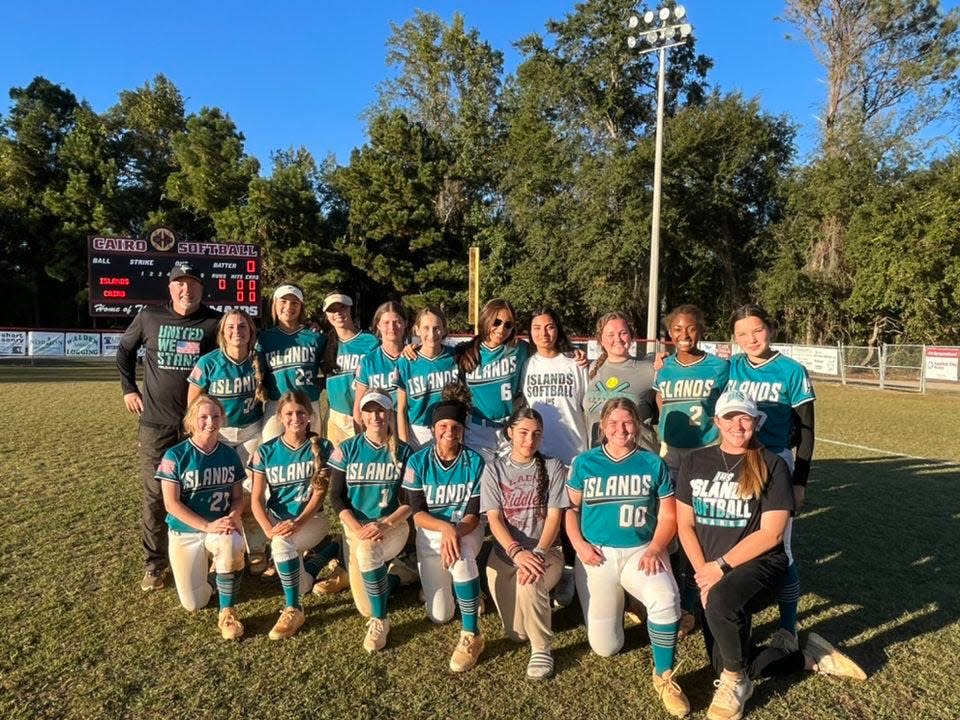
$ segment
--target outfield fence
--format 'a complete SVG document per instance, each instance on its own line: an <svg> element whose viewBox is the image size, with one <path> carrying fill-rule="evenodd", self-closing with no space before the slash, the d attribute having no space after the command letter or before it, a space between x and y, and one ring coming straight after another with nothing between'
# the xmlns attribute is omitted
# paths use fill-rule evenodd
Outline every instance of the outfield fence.
<svg viewBox="0 0 960 720"><path fill-rule="evenodd" d="M880 346L775 344L774 348L804 365L813 378L846 384L874 386L883 389L924 392L930 389L960 391L960 346L938 346L911 344L884 344ZM75 330L0 328L0 361L23 361L33 364L45 364L58 358L62 360L108 360L114 357L122 334L116 330ZM740 350L734 343L722 341L701 341L702 349L727 359ZM592 360L599 355L600 349L594 338L575 337L570 340ZM641 351L649 342L640 338L633 346L634 352ZM468 335L453 335L446 341L451 344L468 339ZM661 341L649 341L659 350L669 350L669 344Z"/></svg>

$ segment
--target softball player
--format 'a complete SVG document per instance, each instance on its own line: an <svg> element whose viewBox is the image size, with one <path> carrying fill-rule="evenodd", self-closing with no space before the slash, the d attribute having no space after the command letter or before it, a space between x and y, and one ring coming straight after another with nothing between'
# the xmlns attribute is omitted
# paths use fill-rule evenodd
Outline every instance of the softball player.
<svg viewBox="0 0 960 720"><path fill-rule="evenodd" d="M680 616L678 588L671 573L667 550L676 533L674 488L668 471L661 458L638 447L635 433L641 421L635 403L623 397L607 401L599 418L605 442L574 459L567 485L572 511L566 514L565 527L577 554L576 579L591 648L604 657L618 652L623 644L624 589L646 606L654 665L653 684L667 711L680 718L689 712L689 703L673 677L676 639Z"/></svg>
<svg viewBox="0 0 960 720"><path fill-rule="evenodd" d="M599 421L601 412L607 401L614 398L628 398L636 404L643 425L638 430L638 443L650 450L659 450L659 441L651 428L647 424L654 415L653 399L650 393L655 375L652 362L636 360L630 356L630 349L635 333L626 315L618 312L605 313L596 324L596 340L603 350L600 355L593 363L588 374L588 383L584 405L587 416L587 428L590 434L591 446L598 446L602 441L602 432Z"/></svg>
<svg viewBox="0 0 960 720"><path fill-rule="evenodd" d="M814 446L814 392L806 369L799 363L772 349L773 326L767 313L758 305L746 305L736 309L731 318L730 327L736 343L744 353L731 357L728 386L750 396L755 400L762 415L757 431L758 441L768 449L784 458L791 473L796 512L802 509ZM800 590L799 575L792 552L792 534L793 518L788 521L784 542L789 563L787 580L779 601L780 627L773 641L787 649L796 650L798 646L797 629L797 613ZM791 449L794 434L798 437L796 458Z"/></svg>
<svg viewBox="0 0 960 720"><path fill-rule="evenodd" d="M486 570L488 584L508 637L515 642L530 641L531 655L526 672L528 678L539 681L553 674L552 643L553 639L550 592L560 579L564 561L559 541L559 532L564 508L570 505L565 491L566 467L558 459L544 456L539 449L543 435L543 419L535 409L523 408L514 412L503 430L511 451L486 466L481 483L481 512L485 513L492 533L497 543L489 558Z"/></svg>
<svg viewBox="0 0 960 720"><path fill-rule="evenodd" d="M323 362L327 341L325 336L307 327L303 292L295 286L286 284L278 287L273 294L272 313L274 326L261 332L257 342L257 351L263 371L262 382L268 395L264 413L265 419L262 435L263 442L273 438L282 433L277 413L277 404L282 394L291 391L305 392L313 404L312 426L320 427L318 409Z"/></svg>
<svg viewBox="0 0 960 720"><path fill-rule="evenodd" d="M720 433L720 446L695 450L683 458L677 484L677 510L680 539L694 567L705 610L704 636L707 654L720 678L706 717L716 720L740 718L753 689L753 678L805 670L864 679L866 675L856 664L815 633L810 633L803 652L776 647L758 648L751 645L751 616L773 603L785 579L788 563L782 540L793 506L790 475L784 460L758 443L755 434L760 414L753 398L733 389L722 394L717 401L714 421Z"/></svg>
<svg viewBox="0 0 960 720"><path fill-rule="evenodd" d="M354 379L362 357L376 348L380 342L370 333L359 329L352 316L353 301L348 295L333 292L324 299L323 308L326 319L332 330L328 335L331 346L327 354L336 357L336 367L328 377L326 383L329 409L326 425L326 437L336 446L346 439L356 434L353 413L355 399Z"/></svg>
<svg viewBox="0 0 960 720"><path fill-rule="evenodd" d="M329 482L328 460L332 451L331 443L308 431L314 404L306 393L299 391L287 391L277 401L278 422L283 430L281 435L265 442L255 451L248 465L253 475L252 510L265 535L270 539L272 556L283 588L285 607L268 635L272 641L294 635L305 622L300 596L310 591L319 572L339 551L337 543L329 543L320 551L303 560L303 553L316 547L329 532L329 522L321 510ZM265 499L267 488L270 496Z"/></svg>
<svg viewBox="0 0 960 720"><path fill-rule="evenodd" d="M435 443L420 450L409 459L404 476L403 489L415 521L417 555L427 614L431 621L441 624L449 621L454 615L454 595L459 606L463 625L459 641L449 663L451 672L464 672L475 666L485 646L479 627L480 584L477 557L483 537L479 513L480 480L484 467L483 457L463 444L464 425L467 415L466 391L461 385L444 389L444 399L433 409L432 418Z"/></svg>
<svg viewBox="0 0 960 720"><path fill-rule="evenodd" d="M362 434L346 440L335 450L331 458L332 482L331 503L343 526L349 555L350 584L355 603L362 616L370 618L362 647L369 652L377 652L385 646L390 627L387 617L387 599L402 581L398 574L388 572L387 564L403 550L409 534L409 506L398 502L403 471L412 451L407 444L397 439L393 419L393 402L389 396L377 390L364 393L359 402Z"/></svg>
<svg viewBox="0 0 960 720"><path fill-rule="evenodd" d="M524 366L521 388L528 405L539 412L543 420L543 447L546 454L558 458L567 465L588 447L588 436L583 409L587 380L587 370L568 354L574 350L555 311L548 307L535 312L531 321L530 336L535 348Z"/></svg>
<svg viewBox="0 0 960 720"><path fill-rule="evenodd" d="M493 299L486 303L480 313L477 334L474 339L456 348L457 362L466 379L466 383L471 395L471 407L466 444L491 459L497 454L501 440L500 433L513 410L514 399L520 396L522 370L529 354L528 343L518 338L514 311L508 301L501 299Z"/></svg>
<svg viewBox="0 0 960 720"><path fill-rule="evenodd" d="M252 320L242 309L233 309L224 314L219 323L217 337L219 348L201 357L189 375L188 404L202 393L215 397L223 404L225 413L224 425L220 430L220 440L235 449L244 465L260 443L263 420L263 406L266 396L263 386L257 381L259 358L255 352L256 330ZM266 567L265 545L266 539L249 510L252 479L248 473L243 482L244 496L243 528L246 548L249 558L248 570L253 575L262 574Z"/></svg>
<svg viewBox="0 0 960 720"><path fill-rule="evenodd" d="M441 309L427 306L418 313L413 329L421 344L415 358L401 357L397 365L398 372L397 387L397 411L398 433L401 438L415 448L425 447L433 438L430 423L432 409L440 402L442 389L447 385L458 380L459 370L452 350L442 343L447 334L446 316Z"/></svg>
<svg viewBox="0 0 960 720"><path fill-rule="evenodd" d="M661 453L675 481L683 457L698 448L716 444L720 435L712 419L715 401L727 384L729 373L729 362L706 352L698 348L698 342L705 329L702 311L694 305L684 304L673 310L666 318L665 325L676 350L675 354L664 358L662 366L658 368L654 385L657 403L660 409L659 432L662 442ZM680 548L672 558L676 578L681 588L681 601L683 613L679 637L683 638L695 629L698 604L697 590L690 567Z"/></svg>
<svg viewBox="0 0 960 720"><path fill-rule="evenodd" d="M243 568L243 544L241 528L243 466L235 450L219 441L219 433L224 417L223 407L217 399L201 394L188 405L183 425L189 438L164 452L155 477L161 482L164 505L167 512L169 559L181 605L188 610L195 611L207 605L213 590L208 580L209 555L213 557L216 572L215 583L220 605L218 623L223 639L237 639L243 635L243 627L237 618L233 607L239 575Z"/></svg>
<svg viewBox="0 0 960 720"><path fill-rule="evenodd" d="M360 398L370 390L377 390L389 395L395 408L398 384L398 364L404 345L406 330L405 311L398 302L389 301L380 305L375 312L372 327L375 336L380 342L380 347L372 350L361 358L354 383L354 393L353 418L357 427L362 427Z"/></svg>

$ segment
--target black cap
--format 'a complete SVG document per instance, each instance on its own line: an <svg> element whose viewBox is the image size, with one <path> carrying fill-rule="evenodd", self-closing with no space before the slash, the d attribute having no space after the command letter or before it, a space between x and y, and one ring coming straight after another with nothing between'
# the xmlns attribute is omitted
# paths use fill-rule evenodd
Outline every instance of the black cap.
<svg viewBox="0 0 960 720"><path fill-rule="evenodd" d="M176 262L169 274L169 279L171 282L177 280L187 277L192 278L202 283L202 280L192 267L189 262L181 260Z"/></svg>

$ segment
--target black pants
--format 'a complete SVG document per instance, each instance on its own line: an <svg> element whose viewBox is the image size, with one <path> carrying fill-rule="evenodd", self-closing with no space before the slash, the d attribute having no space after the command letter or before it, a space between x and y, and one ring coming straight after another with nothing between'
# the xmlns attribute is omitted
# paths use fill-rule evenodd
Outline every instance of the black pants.
<svg viewBox="0 0 960 720"><path fill-rule="evenodd" d="M141 424L139 428L138 451L143 489L143 501L141 525L142 543L145 555L145 570L159 572L169 567L167 540L167 526L165 522L166 513L162 497L161 484L155 477L156 471L164 452L182 439L179 427L169 426L152 426Z"/></svg>
<svg viewBox="0 0 960 720"><path fill-rule="evenodd" d="M800 672L804 666L804 657L800 651L787 653L781 649L766 647L753 647L751 643L752 615L774 603L786 579L787 559L783 552L767 554L735 568L710 589L705 608L703 630L707 653L718 676L722 671L745 672L751 678Z"/></svg>

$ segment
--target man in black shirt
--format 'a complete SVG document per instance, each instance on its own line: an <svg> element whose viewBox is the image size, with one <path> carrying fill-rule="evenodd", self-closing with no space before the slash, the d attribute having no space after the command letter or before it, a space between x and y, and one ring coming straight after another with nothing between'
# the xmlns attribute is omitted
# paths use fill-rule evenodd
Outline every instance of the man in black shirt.
<svg viewBox="0 0 960 720"><path fill-rule="evenodd" d="M170 304L163 306L146 306L136 316L122 337L116 356L127 410L139 416L138 450L144 493L142 520L142 541L145 553L145 573L140 587L145 591L162 589L168 565L167 532L160 481L155 479L156 470L164 452L180 440L188 387L187 377L200 356L214 349L220 313L202 304L202 282L188 263L178 260L169 274ZM136 384L136 358L140 347L145 348L143 394Z"/></svg>

